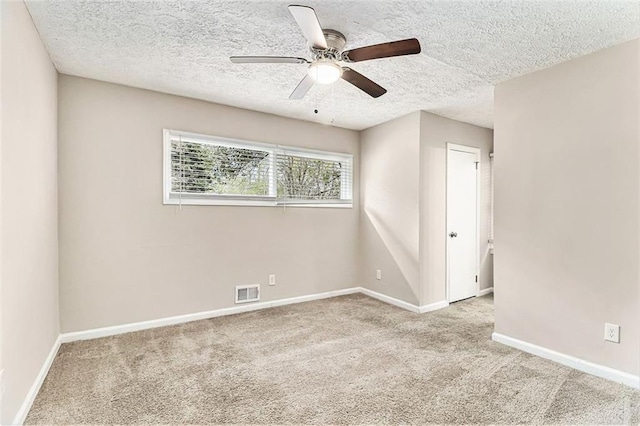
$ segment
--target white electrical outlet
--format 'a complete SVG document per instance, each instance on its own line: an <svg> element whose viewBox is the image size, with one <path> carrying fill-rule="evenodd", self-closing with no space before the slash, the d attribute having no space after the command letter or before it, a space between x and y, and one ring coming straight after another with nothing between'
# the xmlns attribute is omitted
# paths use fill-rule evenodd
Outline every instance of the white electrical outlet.
<svg viewBox="0 0 640 426"><path fill-rule="evenodd" d="M376 270L376 278L377 280L381 280L382 278L382 274L381 270Z"/></svg>
<svg viewBox="0 0 640 426"><path fill-rule="evenodd" d="M620 326L615 324L605 323L605 334L604 339L611 342L618 343L620 342Z"/></svg>
<svg viewBox="0 0 640 426"><path fill-rule="evenodd" d="M275 286L276 284L276 275L274 274L270 274L269 277L269 285L271 286Z"/></svg>

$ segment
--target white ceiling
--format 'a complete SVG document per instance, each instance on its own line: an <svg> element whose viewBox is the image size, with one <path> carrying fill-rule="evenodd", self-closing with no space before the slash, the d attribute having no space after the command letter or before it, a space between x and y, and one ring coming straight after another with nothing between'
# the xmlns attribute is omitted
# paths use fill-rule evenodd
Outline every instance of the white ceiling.
<svg viewBox="0 0 640 426"><path fill-rule="evenodd" d="M289 101L288 96L306 72L305 65L282 64L248 65L230 64L229 55L276 55L309 57L304 37L286 7L291 1L91 1L28 1L27 5L57 69L63 73L196 98L229 105L354 129L363 129L414 111L423 110L486 127L492 127L493 84L640 36L640 1L572 1L303 1L299 3L314 7L323 27L335 29L346 34L348 48L413 37L419 38L423 54L352 64L353 68L387 88L389 93L375 100L342 80L330 86L316 85L303 101Z"/></svg>

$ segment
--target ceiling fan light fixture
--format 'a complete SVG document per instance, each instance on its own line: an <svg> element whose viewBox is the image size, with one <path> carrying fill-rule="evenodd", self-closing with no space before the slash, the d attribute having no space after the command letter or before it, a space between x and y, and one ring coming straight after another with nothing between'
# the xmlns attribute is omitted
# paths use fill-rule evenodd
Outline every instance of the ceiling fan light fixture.
<svg viewBox="0 0 640 426"><path fill-rule="evenodd" d="M292 4L287 7L300 28L305 38L312 57L312 61L302 57L264 56L234 56L230 58L231 62L241 64L287 63L294 64L310 64L304 77L288 98L294 100L303 99L310 89L317 83L329 85L341 78L374 98L378 98L386 93L386 89L354 70L347 66L343 68L340 64L366 61L376 59L418 54L422 52L419 41L414 38L370 45L344 51L347 41L345 35L333 29L323 28L320 23L314 9L308 6Z"/></svg>
<svg viewBox="0 0 640 426"><path fill-rule="evenodd" d="M342 75L342 67L338 64L328 59L320 59L311 64L308 69L308 74L315 82L322 84L330 84L338 80Z"/></svg>

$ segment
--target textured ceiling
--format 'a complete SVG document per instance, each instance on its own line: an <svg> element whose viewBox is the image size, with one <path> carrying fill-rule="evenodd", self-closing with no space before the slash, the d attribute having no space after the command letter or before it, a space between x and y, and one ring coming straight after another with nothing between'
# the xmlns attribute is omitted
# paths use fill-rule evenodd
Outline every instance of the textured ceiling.
<svg viewBox="0 0 640 426"><path fill-rule="evenodd" d="M27 5L57 69L63 73L196 98L229 105L354 129L363 129L414 111L423 110L486 127L492 127L493 84L637 37L640 33L640 1L626 1L304 1L299 3L314 7L323 27L339 30L347 36L347 48L413 37L419 38L423 54L352 64L353 68L387 88L389 93L375 100L344 81L328 86L315 85L303 101L289 101L288 96L306 72L306 66L297 64L248 65L230 64L230 55L272 55L309 57L305 39L287 9L288 1L140 1L90 2L66 1L28 1Z"/></svg>

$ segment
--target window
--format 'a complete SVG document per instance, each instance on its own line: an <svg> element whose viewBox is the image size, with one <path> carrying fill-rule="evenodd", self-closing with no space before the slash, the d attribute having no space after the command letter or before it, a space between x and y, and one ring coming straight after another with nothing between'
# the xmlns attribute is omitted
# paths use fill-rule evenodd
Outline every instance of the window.
<svg viewBox="0 0 640 426"><path fill-rule="evenodd" d="M352 207L352 155L257 143L164 130L164 204L248 205L274 205Z"/></svg>

